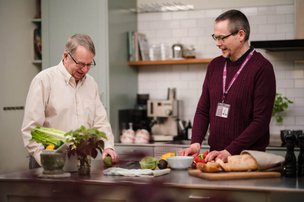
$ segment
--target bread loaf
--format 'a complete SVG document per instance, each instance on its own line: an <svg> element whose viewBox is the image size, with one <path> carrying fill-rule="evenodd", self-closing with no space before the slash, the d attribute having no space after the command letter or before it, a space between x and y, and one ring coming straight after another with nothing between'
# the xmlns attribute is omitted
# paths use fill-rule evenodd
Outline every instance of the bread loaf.
<svg viewBox="0 0 304 202"><path fill-rule="evenodd" d="M209 172L207 173L214 172L218 172L223 171L219 163L212 161L211 162L203 163L197 163L196 167L203 172Z"/></svg>
<svg viewBox="0 0 304 202"><path fill-rule="evenodd" d="M257 162L256 161L251 155L247 154L243 154L241 155L233 155L228 157L227 163L225 163L221 160L217 160L216 162L220 165L223 170L227 172L234 171L248 171L257 170L258 168Z"/></svg>
<svg viewBox="0 0 304 202"><path fill-rule="evenodd" d="M197 169L201 170L203 172L207 172L209 173L214 172L227 171L225 172L238 171L250 171L257 170L258 166L256 161L251 155L247 154L243 154L241 155L237 155L229 156L227 161L225 164L222 160L218 159L218 160L205 163L199 163L196 165Z"/></svg>

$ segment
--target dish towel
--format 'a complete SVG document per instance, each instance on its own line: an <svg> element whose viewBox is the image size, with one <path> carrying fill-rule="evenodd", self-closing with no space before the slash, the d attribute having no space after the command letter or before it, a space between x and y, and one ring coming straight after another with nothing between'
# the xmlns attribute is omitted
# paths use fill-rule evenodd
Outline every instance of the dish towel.
<svg viewBox="0 0 304 202"><path fill-rule="evenodd" d="M120 176L137 177L152 177L164 175L170 173L171 169L164 169L160 170L142 169L129 169L116 167L112 167L103 171L104 175Z"/></svg>
<svg viewBox="0 0 304 202"><path fill-rule="evenodd" d="M268 153L260 151L250 150L245 150L240 153L242 154L246 154L246 153L252 156L256 161L258 166L258 170L264 170L272 168L278 166L282 166L283 162L284 162L285 158L279 155L271 154L273 153Z"/></svg>

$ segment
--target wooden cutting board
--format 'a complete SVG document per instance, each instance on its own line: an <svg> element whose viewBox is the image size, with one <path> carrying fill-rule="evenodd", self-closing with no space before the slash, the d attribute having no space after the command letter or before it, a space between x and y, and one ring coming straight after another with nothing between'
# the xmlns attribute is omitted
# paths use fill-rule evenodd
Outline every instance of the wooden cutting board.
<svg viewBox="0 0 304 202"><path fill-rule="evenodd" d="M209 180L227 180L244 179L248 179L265 178L269 178L280 177L282 173L278 172L258 172L260 171L252 172L225 172L211 173L207 173L203 172L198 169L189 169L188 171L189 175Z"/></svg>

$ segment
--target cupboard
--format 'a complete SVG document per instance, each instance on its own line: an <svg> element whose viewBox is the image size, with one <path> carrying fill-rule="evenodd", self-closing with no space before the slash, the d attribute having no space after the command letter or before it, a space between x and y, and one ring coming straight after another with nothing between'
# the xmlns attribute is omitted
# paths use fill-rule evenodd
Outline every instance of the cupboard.
<svg viewBox="0 0 304 202"><path fill-rule="evenodd" d="M68 37L76 33L84 33L90 35L95 43L96 53L95 60L97 64L89 73L94 77L98 84L101 98L104 105L108 113L109 119L113 129L114 134L118 134L118 109L133 108L135 104L137 91L137 74L136 69L128 68L127 57L127 31L137 29L137 15L129 9L136 7L136 0L123 1L115 0L91 0L85 1L63 0L42 0L41 4L42 26L42 53L43 57L42 64L42 69L47 68L58 64L62 57L65 43Z"/></svg>

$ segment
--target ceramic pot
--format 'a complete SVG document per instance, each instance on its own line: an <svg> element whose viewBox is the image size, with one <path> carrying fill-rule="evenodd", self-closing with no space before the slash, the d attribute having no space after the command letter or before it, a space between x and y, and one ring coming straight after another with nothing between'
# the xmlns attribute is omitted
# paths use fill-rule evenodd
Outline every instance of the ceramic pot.
<svg viewBox="0 0 304 202"><path fill-rule="evenodd" d="M63 169L65 162L65 155L62 153L57 153L54 151L43 151L40 155L41 159L41 163L43 168L43 174L60 174L64 173Z"/></svg>

